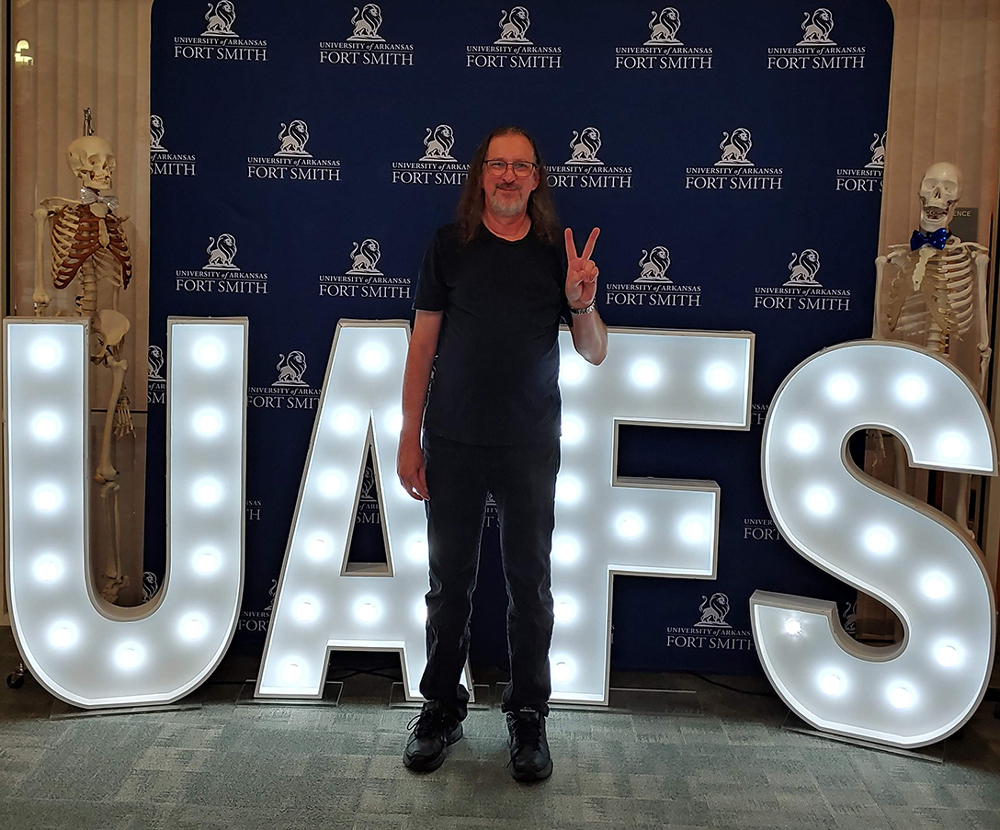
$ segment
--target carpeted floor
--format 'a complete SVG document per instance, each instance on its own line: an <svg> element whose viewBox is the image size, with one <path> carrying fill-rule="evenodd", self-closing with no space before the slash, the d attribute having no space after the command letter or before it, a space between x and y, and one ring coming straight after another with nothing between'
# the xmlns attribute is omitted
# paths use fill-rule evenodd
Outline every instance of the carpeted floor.
<svg viewBox="0 0 1000 830"><path fill-rule="evenodd" d="M1000 828L1000 720L993 719L994 704L984 704L960 738L947 741L943 764L864 749L781 729L787 710L775 696L745 696L688 676L615 676L614 683L695 688L700 716L554 711L548 725L556 772L549 781L525 787L509 778L502 716L497 708L470 712L465 736L439 771L418 777L403 768L400 758L411 710L388 708L389 681L362 675L347 680L340 708L235 705L240 679L255 673L254 661L230 655L214 677L231 684L205 686L192 697L202 709L50 721L53 700L31 679L17 692L0 685L0 827L4 830L208 830L216 828L395 830L481 828L537 828L567 830L609 828L854 828L858 830L942 828ZM4 676L17 664L9 629L0 629L0 667ZM737 678L723 681L763 693L769 689L761 679Z"/></svg>

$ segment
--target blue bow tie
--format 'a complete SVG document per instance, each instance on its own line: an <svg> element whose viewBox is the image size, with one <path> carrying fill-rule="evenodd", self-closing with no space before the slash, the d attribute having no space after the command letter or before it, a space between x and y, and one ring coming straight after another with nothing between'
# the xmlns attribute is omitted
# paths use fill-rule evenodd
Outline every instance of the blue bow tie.
<svg viewBox="0 0 1000 830"><path fill-rule="evenodd" d="M929 234L925 234L919 230L914 231L910 241L911 250L914 251L926 245L929 245L939 250L943 250L949 237L951 236L951 232L945 228L941 228Z"/></svg>

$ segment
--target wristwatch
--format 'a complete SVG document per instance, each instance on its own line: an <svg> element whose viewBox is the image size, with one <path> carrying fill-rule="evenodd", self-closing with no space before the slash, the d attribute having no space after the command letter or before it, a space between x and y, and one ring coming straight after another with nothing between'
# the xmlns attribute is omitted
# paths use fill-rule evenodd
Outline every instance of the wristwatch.
<svg viewBox="0 0 1000 830"><path fill-rule="evenodd" d="M586 306L581 308L574 308L570 305L570 312L574 315L583 315L592 313L596 311L596 298Z"/></svg>

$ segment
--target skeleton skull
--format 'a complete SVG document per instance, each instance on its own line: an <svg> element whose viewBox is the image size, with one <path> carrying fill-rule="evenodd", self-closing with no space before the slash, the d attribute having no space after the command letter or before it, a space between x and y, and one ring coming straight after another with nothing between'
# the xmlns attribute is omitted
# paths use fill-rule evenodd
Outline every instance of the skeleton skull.
<svg viewBox="0 0 1000 830"><path fill-rule="evenodd" d="M112 186L112 178L116 165L116 160L109 143L103 138L96 136L84 136L73 141L67 150L69 167L75 176L79 178L84 186L98 192L110 190Z"/></svg>
<svg viewBox="0 0 1000 830"><path fill-rule="evenodd" d="M961 172L956 165L945 162L940 162L931 165L927 170L921 183L919 194L921 205L920 226L922 231L928 233L950 226L954 213L954 208L961 196L962 185Z"/></svg>

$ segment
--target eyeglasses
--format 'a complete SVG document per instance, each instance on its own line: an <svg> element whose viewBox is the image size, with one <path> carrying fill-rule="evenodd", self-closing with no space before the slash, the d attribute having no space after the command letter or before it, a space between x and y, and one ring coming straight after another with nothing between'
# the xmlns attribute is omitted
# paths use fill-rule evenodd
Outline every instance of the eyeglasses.
<svg viewBox="0 0 1000 830"><path fill-rule="evenodd" d="M523 161L508 162L498 159L486 159L484 164L488 172L492 175L498 177L505 175L508 166L513 168L516 177L523 177L530 176L536 167L535 163Z"/></svg>

